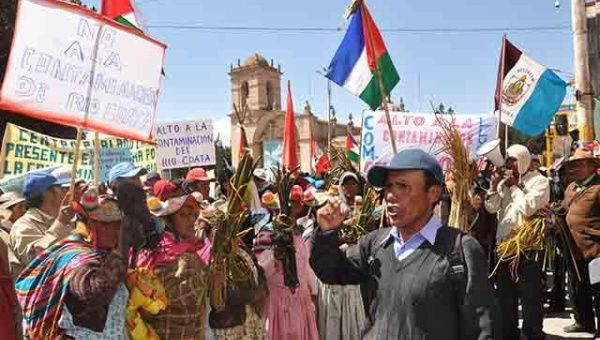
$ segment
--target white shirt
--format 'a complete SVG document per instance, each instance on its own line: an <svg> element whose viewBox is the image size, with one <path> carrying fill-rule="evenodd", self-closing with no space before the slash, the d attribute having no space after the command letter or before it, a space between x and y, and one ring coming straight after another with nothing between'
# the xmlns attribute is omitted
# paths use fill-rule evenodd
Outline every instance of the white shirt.
<svg viewBox="0 0 600 340"><path fill-rule="evenodd" d="M405 259L417 249L426 241L433 245L436 238L437 232L442 225L441 219L434 214L424 227L417 233L404 242L401 235L398 231L397 227L393 227L390 232L390 236L394 239L394 248L395 254L398 260L401 261Z"/></svg>

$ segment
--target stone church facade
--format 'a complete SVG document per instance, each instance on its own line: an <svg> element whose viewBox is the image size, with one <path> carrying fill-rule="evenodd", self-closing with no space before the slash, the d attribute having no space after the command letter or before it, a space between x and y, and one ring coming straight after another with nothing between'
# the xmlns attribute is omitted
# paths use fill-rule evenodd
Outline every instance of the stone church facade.
<svg viewBox="0 0 600 340"><path fill-rule="evenodd" d="M255 159L261 157L261 166L269 166L278 161L274 157L282 146L285 118L285 110L281 109L285 104L281 98L287 93L282 88L281 79L282 73L280 67L274 67L273 60L269 63L264 57L255 53L247 58L243 63L238 62L236 67L231 66L229 74L231 82L232 107L231 120L231 130L232 162L235 167L239 161L240 131L240 125L233 109L234 103L238 108L246 107L243 124L245 128L248 144ZM327 152L328 122L317 117L311 110L310 105L306 102L302 113L295 113L296 133L300 166L302 171L310 171L311 163L310 147L311 133L322 151ZM348 124L339 124L333 119L330 125L332 139L337 136L345 136ZM359 128L351 127L354 135L359 135Z"/></svg>

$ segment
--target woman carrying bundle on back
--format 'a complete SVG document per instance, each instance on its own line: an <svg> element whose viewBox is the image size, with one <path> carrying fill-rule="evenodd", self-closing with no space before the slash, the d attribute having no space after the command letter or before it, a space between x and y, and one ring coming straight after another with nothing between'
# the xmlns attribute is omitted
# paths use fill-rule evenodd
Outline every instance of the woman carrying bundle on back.
<svg viewBox="0 0 600 340"><path fill-rule="evenodd" d="M153 250L140 252L137 258L137 278L130 275L132 285L149 281L154 277L164 286L164 298L166 306L155 314L145 314L143 320L155 333L161 339L204 339L206 310L205 306L207 289L206 278L207 265L210 255L210 242L206 240L201 240L196 237L195 225L200 211L200 205L193 195L184 195L178 197L170 198L163 202L155 198L149 198L148 205L150 212L164 221L165 228L158 246ZM161 293L159 289L154 294Z"/></svg>

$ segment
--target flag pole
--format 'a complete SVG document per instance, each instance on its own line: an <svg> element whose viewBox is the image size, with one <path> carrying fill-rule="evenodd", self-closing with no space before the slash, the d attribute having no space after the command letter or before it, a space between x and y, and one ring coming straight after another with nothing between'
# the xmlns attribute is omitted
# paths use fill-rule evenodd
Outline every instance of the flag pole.
<svg viewBox="0 0 600 340"><path fill-rule="evenodd" d="M81 143L82 137L82 129L78 126L77 132L74 158L71 171L71 180L69 190L69 194L64 197L69 199L69 204L74 201L74 195L78 164L80 156Z"/></svg>
<svg viewBox="0 0 600 340"><path fill-rule="evenodd" d="M364 108L361 112L361 122L359 136L360 136L359 151L359 172L361 171L362 167L362 152L363 134L362 136L363 131L364 117L365 110Z"/></svg>
<svg viewBox="0 0 600 340"><path fill-rule="evenodd" d="M502 106L504 86L503 87L504 79L505 60L506 50L506 34L504 34L502 40L500 67L500 86L498 108L498 121L497 134L498 138L501 138L500 133L500 129L502 113ZM504 137L505 153L508 148L508 125L504 124Z"/></svg>
<svg viewBox="0 0 600 340"><path fill-rule="evenodd" d="M97 187L100 183L100 140L99 133L95 131L94 146L94 182Z"/></svg>
<svg viewBox="0 0 600 340"><path fill-rule="evenodd" d="M380 91L381 99L381 105L385 113L388 130L390 137L390 143L392 150L393 154L397 154L397 150L391 122L387 100L387 97L385 91L383 79L378 65L375 60L375 68L376 76L378 79ZM374 43L373 34L370 25L366 25L369 41L370 51L367 52L375 58ZM361 6L361 9L366 10L364 0L360 0L359 6Z"/></svg>

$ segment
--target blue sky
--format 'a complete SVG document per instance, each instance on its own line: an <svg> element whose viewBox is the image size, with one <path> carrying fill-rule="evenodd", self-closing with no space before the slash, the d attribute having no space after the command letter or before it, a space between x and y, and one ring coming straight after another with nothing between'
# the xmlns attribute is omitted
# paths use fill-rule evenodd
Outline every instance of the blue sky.
<svg viewBox="0 0 600 340"><path fill-rule="evenodd" d="M158 28L149 28L150 35L168 44L165 69L167 75L163 82L159 103L158 120L179 120L206 117L222 118L231 111L228 71L230 65L256 51L282 65L283 80L291 80L296 112L301 112L305 100L309 99L315 113L324 114L326 104L325 80L314 71L328 65L343 36L343 32L283 33L181 30ZM391 94L396 101L402 96L409 111L430 111L429 100L450 104L459 113L491 112L502 32L468 33L412 33L382 32L388 48L402 81ZM449 1L387 0L369 0L367 3L379 28L461 28L558 26L570 24L570 1L562 1L559 9L555 8L553 0L457 0ZM137 0L147 26L166 24L221 26L320 27L335 28L341 23L342 15L350 0L306 0L300 1L278 0ZM508 38L527 53L545 65L572 73L572 44L571 33L569 29L560 31L508 32ZM367 106L357 98L334 86L333 101L339 120L345 120L350 111L356 116ZM98 6L99 0L87 0L86 3ZM418 79L420 74L421 103L419 103ZM569 80L570 74L559 74L564 80Z"/></svg>

